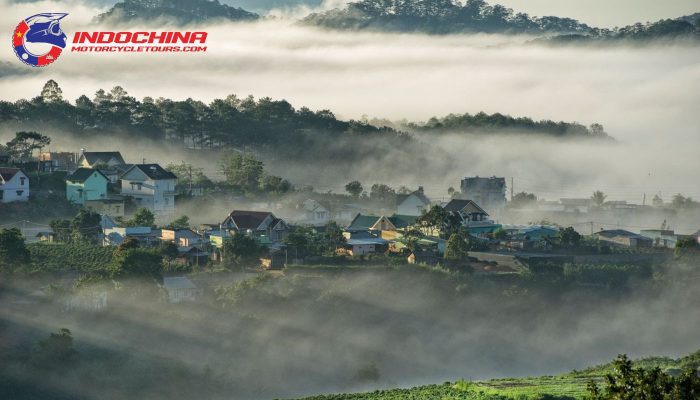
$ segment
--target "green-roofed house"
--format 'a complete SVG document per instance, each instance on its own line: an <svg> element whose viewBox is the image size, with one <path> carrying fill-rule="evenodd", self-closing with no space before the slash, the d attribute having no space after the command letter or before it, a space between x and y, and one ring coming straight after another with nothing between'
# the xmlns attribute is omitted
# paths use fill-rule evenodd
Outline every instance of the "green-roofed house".
<svg viewBox="0 0 700 400"><path fill-rule="evenodd" d="M66 196L69 201L76 204L84 204L85 201L100 200L107 198L107 188L109 180L103 173L96 169L86 168L79 168L74 172L66 177Z"/></svg>

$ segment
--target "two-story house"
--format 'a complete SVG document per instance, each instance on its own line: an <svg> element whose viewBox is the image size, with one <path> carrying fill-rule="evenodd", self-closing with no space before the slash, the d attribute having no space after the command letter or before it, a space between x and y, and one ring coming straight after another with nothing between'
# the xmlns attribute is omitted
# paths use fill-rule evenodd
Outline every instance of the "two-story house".
<svg viewBox="0 0 700 400"><path fill-rule="evenodd" d="M87 168L79 168L66 178L66 196L69 201L76 204L85 204L85 201L102 200L107 198L107 189L109 180L100 170Z"/></svg>
<svg viewBox="0 0 700 400"><path fill-rule="evenodd" d="M458 216L462 224L467 230L470 233L476 235L492 232L501 227L501 225L494 223L494 221L489 218L489 214L475 202L471 200L457 199L453 199L442 207L447 212L452 215Z"/></svg>
<svg viewBox="0 0 700 400"><path fill-rule="evenodd" d="M25 173L21 169L15 168L0 168L0 202L3 203L28 201L29 195L29 179Z"/></svg>
<svg viewBox="0 0 700 400"><path fill-rule="evenodd" d="M135 164L120 176L121 186L120 191L121 195L132 197L137 207L144 207L159 215L173 214L175 211L175 189L177 178L174 174L164 169L159 164Z"/></svg>

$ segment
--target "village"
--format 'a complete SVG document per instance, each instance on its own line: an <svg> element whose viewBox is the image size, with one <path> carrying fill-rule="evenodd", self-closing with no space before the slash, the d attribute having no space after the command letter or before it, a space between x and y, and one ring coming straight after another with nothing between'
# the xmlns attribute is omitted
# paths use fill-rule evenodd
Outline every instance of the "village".
<svg viewBox="0 0 700 400"><path fill-rule="evenodd" d="M465 177L457 190L449 188L450 199L431 200L421 186L413 190L402 188L398 193L385 185L375 185L370 197L357 180L346 185L347 196L324 198L323 194L301 190L289 199L275 198L264 201L222 196L217 201L209 188L194 184L191 177L182 185L172 166L166 168L156 163L128 164L119 151L82 151L78 152L40 152L35 162L37 175L46 174L63 176L64 192L57 193L68 202L99 216L99 226L91 231L91 241L105 247L167 248L171 273L164 273L163 284L173 302L194 298L202 291L186 276L187 272L227 265L251 272L283 269L289 265L363 263L399 263L446 267L480 275L510 275L538 269L536 265L563 265L567 263L627 263L669 260L680 243L700 243L700 232L680 234L665 226L674 213L660 204L640 206L621 201L606 201L604 193L596 192L591 198L536 201L533 194L508 192L507 181L504 177ZM552 221L572 221L601 216L611 212L628 213L640 210L664 220L659 229L630 230L594 228L595 222L567 226ZM0 198L3 204L34 201L30 186L32 175L21 168L3 167L0 171ZM62 231L69 224L46 224L23 221L21 231L27 243L49 246L72 240ZM204 215L215 215L213 219L190 225L190 216L179 213L180 202L193 204ZM508 223L523 214L536 212L549 216L539 222ZM228 210L218 208L205 212L209 201L231 205ZM247 246L236 241L243 237L252 241Z"/></svg>

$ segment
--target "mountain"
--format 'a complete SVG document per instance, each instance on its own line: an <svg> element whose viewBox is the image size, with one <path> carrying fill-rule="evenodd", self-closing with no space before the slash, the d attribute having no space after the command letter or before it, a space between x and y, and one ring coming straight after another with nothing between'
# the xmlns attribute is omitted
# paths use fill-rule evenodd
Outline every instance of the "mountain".
<svg viewBox="0 0 700 400"><path fill-rule="evenodd" d="M324 12L311 14L301 21L305 24L334 29L353 30L360 30L364 29L401 32L423 32L432 34L469 33L558 34L584 34L592 28L574 19L550 16L544 17L532 17L525 13L515 13L513 10L500 5L491 5L483 0L467 0L463 5L453 0L363 0L349 4L343 9L336 9Z"/></svg>
<svg viewBox="0 0 700 400"><path fill-rule="evenodd" d="M97 22L124 22L136 20L150 20L158 18L171 19L178 23L189 23L220 19L235 21L250 21L260 18L257 14L221 3L217 0L126 0L115 4L110 10L96 17Z"/></svg>

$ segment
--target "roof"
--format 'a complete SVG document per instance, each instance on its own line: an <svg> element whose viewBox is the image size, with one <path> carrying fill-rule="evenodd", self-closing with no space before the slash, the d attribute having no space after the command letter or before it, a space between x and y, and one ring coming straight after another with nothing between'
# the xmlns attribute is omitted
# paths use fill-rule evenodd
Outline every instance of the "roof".
<svg viewBox="0 0 700 400"><path fill-rule="evenodd" d="M470 211L482 213L486 215L490 215L485 211L472 200L458 199L453 199L443 207L445 211L452 212L460 212L466 208L470 208Z"/></svg>
<svg viewBox="0 0 700 400"><path fill-rule="evenodd" d="M164 169L158 164L134 164L133 167L128 170L123 174L125 174L134 168L138 168L140 170L151 179L156 180L177 179L177 176L171 172Z"/></svg>
<svg viewBox="0 0 700 400"><path fill-rule="evenodd" d="M358 214L351 222L347 229L348 230L367 230L371 228L377 221L381 217L377 216L367 215Z"/></svg>
<svg viewBox="0 0 700 400"><path fill-rule="evenodd" d="M415 216L396 214L388 218L391 223L398 229L405 228L405 227L415 225L417 220L420 217Z"/></svg>
<svg viewBox="0 0 700 400"><path fill-rule="evenodd" d="M430 200L426 197L422 191L418 190L408 194L405 194L397 195L397 204L400 204L410 197L415 195L420 201L426 205L430 205Z"/></svg>
<svg viewBox="0 0 700 400"><path fill-rule="evenodd" d="M364 238L362 239L348 239L347 242L348 245L381 245L390 243L387 240L379 238Z"/></svg>
<svg viewBox="0 0 700 400"><path fill-rule="evenodd" d="M0 177L2 181L6 182L10 180L19 172L21 172L21 169L15 168L0 168Z"/></svg>
<svg viewBox="0 0 700 400"><path fill-rule="evenodd" d="M106 163L113 158L117 160L120 164L124 164L125 162L119 151L113 152L83 152L82 155L88 162L91 165L99 163Z"/></svg>
<svg viewBox="0 0 700 400"><path fill-rule="evenodd" d="M163 286L167 289L195 289L197 288L191 280L186 277L164 277L163 280Z"/></svg>
<svg viewBox="0 0 700 400"><path fill-rule="evenodd" d="M254 230L258 228L268 216L272 215L273 219L273 226L277 220L271 212L261 211L252 211L234 210L229 215L224 222L230 218L239 230L247 230L249 229Z"/></svg>
<svg viewBox="0 0 700 400"><path fill-rule="evenodd" d="M618 229L612 230L604 230L594 233L594 235L602 236L607 238L620 237L625 237L641 239L648 240L652 240L646 237L629 231Z"/></svg>
<svg viewBox="0 0 700 400"><path fill-rule="evenodd" d="M99 170L88 168L79 168L68 176L66 178L67 181L76 182L84 182L95 173L102 175L106 180L110 180Z"/></svg>

